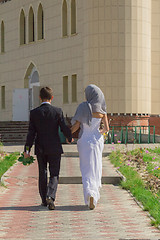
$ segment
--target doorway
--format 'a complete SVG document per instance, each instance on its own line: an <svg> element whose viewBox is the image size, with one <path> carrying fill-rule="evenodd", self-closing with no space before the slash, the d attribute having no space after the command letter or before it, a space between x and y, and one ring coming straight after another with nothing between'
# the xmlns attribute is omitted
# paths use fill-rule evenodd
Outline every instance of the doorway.
<svg viewBox="0 0 160 240"><path fill-rule="evenodd" d="M28 68L25 75L24 80L24 88L18 89L13 89L13 108L12 106L13 115L12 117L13 121L28 121L29 119L29 111L39 106L40 102L39 95L40 85L39 78L39 74L37 70L37 69L33 63L31 63Z"/></svg>
<svg viewBox="0 0 160 240"><path fill-rule="evenodd" d="M31 73L28 77L29 79L29 109L31 110L39 106L40 103L39 94L40 87L39 76L37 69L34 66Z"/></svg>

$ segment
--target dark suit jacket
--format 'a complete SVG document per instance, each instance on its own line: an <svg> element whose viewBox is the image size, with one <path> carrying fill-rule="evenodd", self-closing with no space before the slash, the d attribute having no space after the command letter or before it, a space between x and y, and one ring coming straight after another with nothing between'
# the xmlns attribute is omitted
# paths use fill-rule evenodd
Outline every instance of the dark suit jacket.
<svg viewBox="0 0 160 240"><path fill-rule="evenodd" d="M59 154L63 153L63 150L61 145L60 138L58 133L59 127L63 133L66 138L71 142L72 137L71 135L71 131L66 125L64 119L62 110L47 103L45 103L30 111L30 117L28 133L25 146L24 151L26 151L26 147L29 146L29 152L35 139L35 154L37 155L42 153L47 155L54 154Z"/></svg>

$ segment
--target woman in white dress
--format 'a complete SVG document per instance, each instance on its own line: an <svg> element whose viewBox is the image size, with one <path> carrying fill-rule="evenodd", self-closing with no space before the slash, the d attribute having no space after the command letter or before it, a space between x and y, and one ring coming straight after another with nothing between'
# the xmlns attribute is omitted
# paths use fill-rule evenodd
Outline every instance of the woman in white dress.
<svg viewBox="0 0 160 240"><path fill-rule="evenodd" d="M106 105L104 96L101 90L96 85L90 84L85 90L86 102L82 102L78 107L74 116L72 120L72 133L76 132L80 127L79 138L77 145L80 161L80 168L82 176L83 189L84 197L85 204L89 206L90 209L94 209L100 197L99 188L101 187L102 167L102 154L104 143L103 133L108 132L109 128L108 121L106 113ZM104 126L103 129L99 130L101 121L102 121Z"/></svg>

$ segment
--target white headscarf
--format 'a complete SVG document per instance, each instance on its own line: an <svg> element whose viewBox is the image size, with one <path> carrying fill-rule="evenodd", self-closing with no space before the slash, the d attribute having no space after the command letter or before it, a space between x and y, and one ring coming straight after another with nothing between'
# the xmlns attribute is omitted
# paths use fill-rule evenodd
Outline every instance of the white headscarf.
<svg viewBox="0 0 160 240"><path fill-rule="evenodd" d="M106 107L105 98L103 93L100 88L93 84L89 85L88 85L85 90L86 102L82 102L78 107L74 116L72 119L72 125L77 121L78 121L82 124L83 123L90 125L92 119L92 115L94 112L98 112L104 114L106 114Z"/></svg>

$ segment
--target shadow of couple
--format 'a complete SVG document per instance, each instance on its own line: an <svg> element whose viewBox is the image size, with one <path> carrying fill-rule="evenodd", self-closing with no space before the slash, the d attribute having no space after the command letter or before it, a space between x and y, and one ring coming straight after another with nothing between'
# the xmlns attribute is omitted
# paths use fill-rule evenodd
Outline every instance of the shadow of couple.
<svg viewBox="0 0 160 240"><path fill-rule="evenodd" d="M48 211L48 208L40 205L37 205L33 206L12 206L4 207L0 207L0 211L8 211L6 210L13 211L30 211L34 212L39 211ZM53 211L76 211L74 212L79 211L87 211L89 210L88 206L84 205L67 205L65 206L56 206L55 210Z"/></svg>

